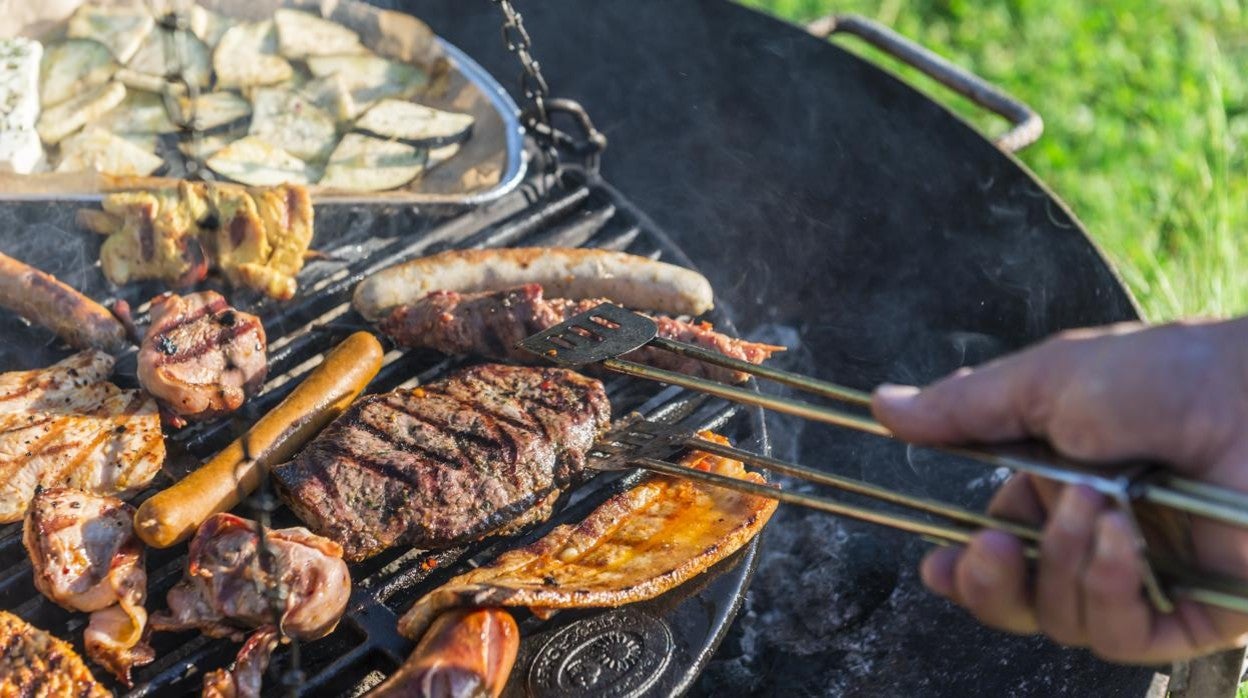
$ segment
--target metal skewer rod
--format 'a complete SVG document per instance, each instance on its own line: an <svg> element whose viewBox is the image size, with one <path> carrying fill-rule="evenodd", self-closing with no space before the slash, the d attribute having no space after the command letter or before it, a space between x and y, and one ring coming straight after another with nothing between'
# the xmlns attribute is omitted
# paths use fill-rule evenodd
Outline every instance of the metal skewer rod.
<svg viewBox="0 0 1248 698"><path fill-rule="evenodd" d="M1116 495L1129 485L1138 499L1210 519L1248 528L1248 496L1197 482L1171 476L1158 483L1144 481L1128 485L1122 478L1095 474L1079 464L1065 461L1055 454L1048 455L1042 460L1014 453L1007 447L978 447L924 446L929 449L973 460L995 467L1002 467L1070 484L1085 485L1106 495ZM891 439L897 438L892 432L873 418L785 397L761 394L748 389L617 358L606 358L599 363L605 368L623 374L678 386L730 400ZM712 363L765 377L769 374L784 374L786 384L800 387L800 376L716 355ZM814 379L804 379L819 385L816 392L829 397L842 393L857 405L870 398L864 393ZM702 349L656 337L650 344L663 348L674 344L680 346L682 355L701 358Z"/></svg>

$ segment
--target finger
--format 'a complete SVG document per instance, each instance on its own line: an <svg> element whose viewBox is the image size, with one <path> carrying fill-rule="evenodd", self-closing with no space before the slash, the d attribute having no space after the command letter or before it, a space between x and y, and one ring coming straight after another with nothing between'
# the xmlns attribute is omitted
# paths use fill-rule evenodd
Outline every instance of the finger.
<svg viewBox="0 0 1248 698"><path fill-rule="evenodd" d="M959 558L953 574L957 601L985 625L1016 634L1036 633L1037 624L1027 583L1027 572L1022 543L1016 537L997 531L983 531L972 538L965 551Z"/></svg>
<svg viewBox="0 0 1248 698"><path fill-rule="evenodd" d="M921 390L910 386L881 385L875 391L872 401L872 411L876 418L902 439L919 443L951 443L1004 441L1042 435L1053 387L1064 381L1060 371L1073 362L1054 360L1055 355L1077 351L1077 345L1047 343L974 369L963 369Z"/></svg>
<svg viewBox="0 0 1248 698"><path fill-rule="evenodd" d="M1105 511L1096 521L1094 550L1082 574L1081 585L1086 615L1086 629L1088 645L1096 655L1111 661L1127 661L1144 656L1152 640L1153 610L1141 592L1143 581L1141 569L1141 560L1134 535L1124 515L1118 511Z"/></svg>
<svg viewBox="0 0 1248 698"><path fill-rule="evenodd" d="M987 513L991 516L1020 523L1037 524L1042 523L1047 517L1048 508L1036 487L1037 479L1026 473L1016 473L1009 478L994 495L987 508Z"/></svg>
<svg viewBox="0 0 1248 698"><path fill-rule="evenodd" d="M1085 622L1080 585L1082 571L1092 552L1096 519L1105 506L1104 498L1089 488L1079 486L1065 488L1044 528L1040 548L1035 587L1036 612L1040 629L1054 641L1067 646L1082 646L1086 644Z"/></svg>
<svg viewBox="0 0 1248 698"><path fill-rule="evenodd" d="M954 571L963 549L959 547L940 547L927 554L920 565L920 576L925 586L936 594L952 601L957 602L954 580Z"/></svg>

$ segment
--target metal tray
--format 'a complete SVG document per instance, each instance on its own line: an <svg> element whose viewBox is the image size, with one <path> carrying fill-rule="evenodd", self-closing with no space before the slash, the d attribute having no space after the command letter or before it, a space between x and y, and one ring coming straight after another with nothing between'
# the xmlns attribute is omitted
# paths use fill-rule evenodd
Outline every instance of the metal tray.
<svg viewBox="0 0 1248 698"><path fill-rule="evenodd" d="M422 174L414 183L390 191L356 193L308 185L316 202L354 204L382 202L390 204L468 206L494 200L518 186L527 169L523 130L518 118L519 108L502 86L489 73L463 51L437 35L415 16L350 0L194 0L198 4L231 17L253 21L271 16L272 10L286 6L326 17L358 32L366 46L386 57L416 65L431 75L431 88L417 100L432 107L470 113L476 118L472 134L455 156ZM106 176L95 173L39 173L31 175L0 173L0 200L40 200L97 201L110 190L172 183L179 173L175 169L166 176L143 178ZM23 0L0 0L0 16L6 17L0 36L27 36L47 42L63 37L65 21L84 0L48 0L34 4ZM88 0L99 5L133 4L133 0ZM170 136L162 147L176 163L182 154L174 154Z"/></svg>

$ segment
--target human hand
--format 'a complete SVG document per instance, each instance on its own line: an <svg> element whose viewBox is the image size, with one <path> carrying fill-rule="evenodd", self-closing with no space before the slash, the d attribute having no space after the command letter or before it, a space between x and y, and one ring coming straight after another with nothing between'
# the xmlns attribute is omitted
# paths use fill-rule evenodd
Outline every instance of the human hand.
<svg viewBox="0 0 1248 698"><path fill-rule="evenodd" d="M1164 463L1183 476L1248 493L1248 319L1225 322L1187 323L1150 328L1129 324L1064 333L1037 346L971 370L964 369L921 390L907 386L880 386L871 405L876 418L905 440L923 444L988 443L1036 437L1048 441L1059 453L1091 463L1143 459ZM1021 634L1041 632L1062 645L1089 648L1104 659L1124 663L1155 663L1185 659L1245 643L1248 616L1178 600L1173 614L1158 614L1142 594L1141 562L1126 519L1094 491L1019 474L1011 477L990 502L989 514L1044 526L1040 554L1030 578L1018 538L996 531L982 531L964 548L935 549L922 563L921 575L928 588L962 606L986 625ZM1200 569L1248 579L1248 531L1195 518L1190 529L1194 560Z"/></svg>

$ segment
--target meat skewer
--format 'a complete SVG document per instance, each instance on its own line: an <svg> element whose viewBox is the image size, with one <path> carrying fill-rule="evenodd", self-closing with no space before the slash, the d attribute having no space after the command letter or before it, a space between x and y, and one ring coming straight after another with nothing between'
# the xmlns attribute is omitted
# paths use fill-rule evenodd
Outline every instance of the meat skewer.
<svg viewBox="0 0 1248 698"><path fill-rule="evenodd" d="M134 509L118 499L65 488L56 488L37 491L24 523L23 541L33 565L35 586L48 598L67 609L92 613L83 641L89 658L107 669L129 687L131 667L150 663L155 657L153 649L144 640L147 614L143 606L146 595L146 573L144 569L144 547L134 535L132 525Z"/></svg>
<svg viewBox="0 0 1248 698"><path fill-rule="evenodd" d="M444 290L434 291L414 303L395 308L380 322L380 329L403 346L431 348L449 354L474 354L494 359L530 362L537 360L532 354L515 347L521 340L610 301L603 299L570 300L563 298L545 298L541 284L531 283L501 291L462 294ZM757 365L784 347L744 341L715 332L709 323L684 321L664 316L654 316L659 336L688 343ZM741 382L748 378L747 374L717 367L678 355L648 347L644 347L623 357L660 368L724 381Z"/></svg>

